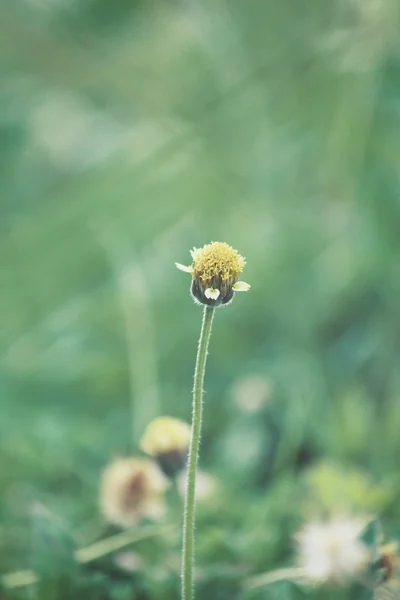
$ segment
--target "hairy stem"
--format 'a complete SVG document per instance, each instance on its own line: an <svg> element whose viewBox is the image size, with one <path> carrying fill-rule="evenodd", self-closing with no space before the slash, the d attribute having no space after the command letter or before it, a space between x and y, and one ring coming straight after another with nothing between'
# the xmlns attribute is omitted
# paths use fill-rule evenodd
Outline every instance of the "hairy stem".
<svg viewBox="0 0 400 600"><path fill-rule="evenodd" d="M195 499L196 477L202 421L203 395L203 385L208 348L214 313L214 307L204 306L202 326L199 341L194 378L193 399L192 428L188 459L188 468L184 507L183 540L182 565L182 591L181 596L182 600L194 600L193 583L195 528Z"/></svg>

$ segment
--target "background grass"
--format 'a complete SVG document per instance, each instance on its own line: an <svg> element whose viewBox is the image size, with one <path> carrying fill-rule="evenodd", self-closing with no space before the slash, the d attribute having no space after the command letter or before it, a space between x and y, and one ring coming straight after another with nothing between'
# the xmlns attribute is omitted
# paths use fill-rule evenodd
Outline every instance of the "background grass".
<svg viewBox="0 0 400 600"><path fill-rule="evenodd" d="M244 278L253 288L216 315L208 371L201 467L218 478L218 496L200 508L198 531L198 598L235 599L245 577L293 563L293 534L306 518L340 509L380 516L388 539L399 535L400 377L400 263L399 259L400 87L399 6L397 0L279 0L128 1L3 0L0 9L0 203L0 464L0 572L34 567L42 576L41 585L3 593L3 598L148 600L178 598L180 508L172 498L167 520L176 525L172 532L138 543L133 549L141 564L131 572L113 554L82 567L75 563L72 551L117 531L106 525L98 510L98 476L112 456L136 453L144 424L160 413L190 419L192 374L202 311L189 300L189 279L174 268L174 261L189 263L188 249L215 240L227 241L248 258ZM292 599L312 592L283 583L253 595L260 599Z"/></svg>

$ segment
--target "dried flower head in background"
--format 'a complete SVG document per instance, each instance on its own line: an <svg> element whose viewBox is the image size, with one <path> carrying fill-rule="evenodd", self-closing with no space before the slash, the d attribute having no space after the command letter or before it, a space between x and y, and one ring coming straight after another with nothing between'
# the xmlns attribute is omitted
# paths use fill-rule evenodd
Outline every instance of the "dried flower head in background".
<svg viewBox="0 0 400 600"><path fill-rule="evenodd" d="M379 557L376 564L377 569L381 572L382 581L386 582L390 580L394 577L399 566L398 547L396 542L391 542L380 546L379 551Z"/></svg>
<svg viewBox="0 0 400 600"><path fill-rule="evenodd" d="M154 419L147 427L140 442L140 446L144 452L155 458L163 471L168 477L173 477L183 469L186 463L191 431L190 426L185 422L175 418L165 416Z"/></svg>
<svg viewBox="0 0 400 600"><path fill-rule="evenodd" d="M192 281L191 292L193 297L198 303L215 307L229 303L232 299L235 291L249 291L250 285L244 282L239 281L239 277L246 263L244 259L239 253L226 243L218 242L213 242L199 249L194 248L191 252L193 263L189 266L185 266L179 263L175 263L180 270L190 273L192 276Z"/></svg>
<svg viewBox="0 0 400 600"><path fill-rule="evenodd" d="M100 495L100 502L102 511L107 520L115 524L127 527L134 525L143 518L156 519L162 517L165 513L166 507L163 495L169 483L155 463L147 459L125 458L115 460L107 466L102 475Z"/></svg>
<svg viewBox="0 0 400 600"><path fill-rule="evenodd" d="M329 522L317 523L310 523L301 531L297 534L296 538L298 545L298 564L304 570L304 575L312 584L335 583L341 583L363 572L371 559L370 551L360 538L367 522L362 519L343 518L334 518Z"/></svg>
<svg viewBox="0 0 400 600"><path fill-rule="evenodd" d="M372 572L374 579L373 586L373 596L374 600L398 600L400 597L400 588L399 569L400 563L398 553L398 546L396 542L391 542L380 546L378 549L378 556L372 567Z"/></svg>

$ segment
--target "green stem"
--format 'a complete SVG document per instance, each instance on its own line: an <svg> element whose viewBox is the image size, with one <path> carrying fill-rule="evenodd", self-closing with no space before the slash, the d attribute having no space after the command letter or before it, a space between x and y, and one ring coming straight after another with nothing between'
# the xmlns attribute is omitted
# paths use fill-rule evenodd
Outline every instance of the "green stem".
<svg viewBox="0 0 400 600"><path fill-rule="evenodd" d="M290 567L288 568L284 568L269 572L256 576L250 578L244 582L243 588L248 591L273 584L274 583L282 581L298 581L305 577L305 570L299 567Z"/></svg>
<svg viewBox="0 0 400 600"><path fill-rule="evenodd" d="M202 421L203 395L203 385L208 348L214 313L214 307L204 306L202 326L198 346L194 378L193 399L192 428L188 459L187 481L185 494L184 507L183 540L182 563L182 600L193 600L193 587L194 551L195 525L195 499L196 477Z"/></svg>
<svg viewBox="0 0 400 600"><path fill-rule="evenodd" d="M150 526L138 532L127 531L99 541L89 546L79 549L75 551L75 558L78 563L82 564L86 564L137 542L159 535L167 534L174 531L173 525L167 525L164 527L154 526ZM22 570L6 574L0 576L0 583L4 588L11 589L28 586L39 582L39 577L33 570Z"/></svg>

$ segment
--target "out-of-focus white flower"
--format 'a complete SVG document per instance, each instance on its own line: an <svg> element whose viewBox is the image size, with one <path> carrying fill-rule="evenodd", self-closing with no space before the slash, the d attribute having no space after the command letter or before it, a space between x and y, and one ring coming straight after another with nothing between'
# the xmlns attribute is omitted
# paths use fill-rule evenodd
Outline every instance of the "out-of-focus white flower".
<svg viewBox="0 0 400 600"><path fill-rule="evenodd" d="M216 492L218 485L217 479L212 475L206 472L202 471L197 471L196 480L196 500L200 501L210 499ZM177 485L179 493L184 497L186 486L187 472L185 469L177 479Z"/></svg>
<svg viewBox="0 0 400 600"><path fill-rule="evenodd" d="M243 410L250 413L255 413L261 410L264 406L268 404L271 399L273 388L271 381L261 374L253 373L244 377L235 383L232 392L233 398L236 404Z"/></svg>
<svg viewBox="0 0 400 600"><path fill-rule="evenodd" d="M327 522L319 522L309 523L296 536L298 547L298 562L308 580L316 585L328 582L340 583L355 576L364 570L371 558L369 549L362 541L360 537L366 524L366 520L354 518L339 517Z"/></svg>
<svg viewBox="0 0 400 600"><path fill-rule="evenodd" d="M131 551L127 552L121 552L116 555L115 559L115 563L122 569L133 573L143 568L143 561L139 555Z"/></svg>
<svg viewBox="0 0 400 600"><path fill-rule="evenodd" d="M169 483L155 463L147 459L126 458L115 460L104 470L101 483L100 498L101 509L105 517L112 523L127 527L134 525L144 518L157 519L164 515L166 508L164 497L164 493Z"/></svg>

